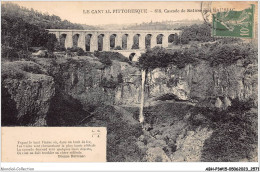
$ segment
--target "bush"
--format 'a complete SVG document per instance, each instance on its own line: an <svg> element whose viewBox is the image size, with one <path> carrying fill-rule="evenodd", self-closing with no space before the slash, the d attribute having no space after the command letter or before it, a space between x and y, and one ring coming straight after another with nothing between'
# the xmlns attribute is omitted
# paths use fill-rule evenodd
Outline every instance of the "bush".
<svg viewBox="0 0 260 172"><path fill-rule="evenodd" d="M73 52L77 52L79 48L77 47L70 47L66 49L68 50L66 51Z"/></svg>
<svg viewBox="0 0 260 172"><path fill-rule="evenodd" d="M95 56L103 63L107 66L108 66L112 65L112 61L110 60L115 60L123 62L129 62L129 59L124 56L121 54L117 52L106 52L94 51L94 56Z"/></svg>
<svg viewBox="0 0 260 172"><path fill-rule="evenodd" d="M48 34L47 39L46 45L45 46L48 50L49 51L53 52L55 48L55 46L58 42L58 40L56 38L55 34Z"/></svg>
<svg viewBox="0 0 260 172"><path fill-rule="evenodd" d="M46 54L46 58L56 58L56 55L52 52L47 52Z"/></svg>
<svg viewBox="0 0 260 172"><path fill-rule="evenodd" d="M179 98L175 95L170 93L166 93L168 94L165 94L155 99L156 100L166 101L167 100L179 100Z"/></svg>
<svg viewBox="0 0 260 172"><path fill-rule="evenodd" d="M74 55L72 54L79 56L84 56L85 54L84 50L81 48L77 47L73 47L71 48L67 48L66 53L69 55Z"/></svg>
<svg viewBox="0 0 260 172"><path fill-rule="evenodd" d="M27 61L14 61L16 62L8 63L4 63L2 64L1 75L2 79L4 80L8 78L15 79L20 79L24 78L28 76L26 73L43 74L44 74L44 72L39 65L33 62Z"/></svg>
<svg viewBox="0 0 260 172"><path fill-rule="evenodd" d="M17 50L15 48L2 45L1 48L1 57L5 59L9 59L7 60L13 61L19 59L19 57L17 53Z"/></svg>
<svg viewBox="0 0 260 172"><path fill-rule="evenodd" d="M257 50L250 44L221 44L212 48L208 55L209 57L210 63L212 66L216 66L222 64L228 66L235 63L240 59L244 61L244 65L247 66L248 64L252 64L257 62Z"/></svg>
<svg viewBox="0 0 260 172"><path fill-rule="evenodd" d="M132 47L132 49L139 49L139 45L137 44L133 44Z"/></svg>
<svg viewBox="0 0 260 172"><path fill-rule="evenodd" d="M195 24L194 25L183 27L182 30L181 43L183 44L187 44L191 41L196 41L203 42L214 41L215 39L215 38L211 36L211 29L209 25L207 24L203 24L199 25Z"/></svg>
<svg viewBox="0 0 260 172"><path fill-rule="evenodd" d="M39 74L43 74L44 73L40 68L38 65L33 65L35 66L31 65L25 65L24 67L23 65L23 70L30 73Z"/></svg>
<svg viewBox="0 0 260 172"><path fill-rule="evenodd" d="M116 50L122 50L121 46L117 46L113 49Z"/></svg>
<svg viewBox="0 0 260 172"><path fill-rule="evenodd" d="M111 66L112 64L112 62L107 55L103 54L98 57L101 63L105 64L107 66Z"/></svg>
<svg viewBox="0 0 260 172"><path fill-rule="evenodd" d="M107 78L103 78L100 83L100 86L104 88L109 88L114 89L118 86L118 82L113 80L113 77L112 77L108 80Z"/></svg>
<svg viewBox="0 0 260 172"><path fill-rule="evenodd" d="M143 53L139 59L139 67L143 69L153 69L158 67L160 68L164 68L171 64L175 65L179 68L181 68L185 67L186 64L193 64L197 61L194 54L195 54L197 50L191 49L187 49L176 51L166 50L165 48L159 47L155 47L152 49L148 49L144 55Z"/></svg>
<svg viewBox="0 0 260 172"><path fill-rule="evenodd" d="M84 56L85 54L84 50L82 48L78 48L77 51L77 55L80 56Z"/></svg>
<svg viewBox="0 0 260 172"><path fill-rule="evenodd" d="M56 44L55 45L54 51L66 51L66 48L58 43Z"/></svg>

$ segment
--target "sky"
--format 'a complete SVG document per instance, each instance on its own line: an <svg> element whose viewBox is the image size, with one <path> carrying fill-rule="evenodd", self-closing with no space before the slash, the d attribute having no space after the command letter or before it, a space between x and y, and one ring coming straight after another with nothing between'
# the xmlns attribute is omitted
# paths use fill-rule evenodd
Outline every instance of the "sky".
<svg viewBox="0 0 260 172"><path fill-rule="evenodd" d="M175 21L188 19L189 20L203 20L201 12L181 12L182 9L186 11L188 9L200 9L200 2L171 2L173 1L163 2L109 2L105 1L101 2L86 2L80 1L82 2L73 1L75 2L61 1L32 1L28 2L24 1L18 2L12 2L29 9L33 8L33 9L43 13L53 14L58 16L71 22L76 23L91 25L114 24L128 24L135 23L163 21L168 20ZM116 9L138 9L147 10L147 13L114 13ZM111 13L105 13L105 10L110 10ZM97 14L98 10L104 13L98 13ZM83 10L85 10L85 15L83 11ZM154 11L157 9L157 12ZM161 11L161 13L157 13ZM89 11L89 13L86 12Z"/></svg>

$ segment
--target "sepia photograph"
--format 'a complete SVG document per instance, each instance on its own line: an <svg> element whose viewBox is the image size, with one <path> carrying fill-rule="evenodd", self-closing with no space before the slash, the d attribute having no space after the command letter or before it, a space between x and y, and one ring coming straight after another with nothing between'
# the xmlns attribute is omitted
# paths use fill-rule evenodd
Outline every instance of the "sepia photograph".
<svg viewBox="0 0 260 172"><path fill-rule="evenodd" d="M1 113L2 161L11 162L61 162L210 162L258 162L258 1L183 1L125 1L88 1L1 1Z"/></svg>

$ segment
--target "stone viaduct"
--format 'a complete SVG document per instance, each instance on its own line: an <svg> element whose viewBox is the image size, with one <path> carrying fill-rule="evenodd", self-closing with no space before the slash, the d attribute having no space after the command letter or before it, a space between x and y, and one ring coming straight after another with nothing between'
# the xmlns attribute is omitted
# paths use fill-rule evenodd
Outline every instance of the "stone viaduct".
<svg viewBox="0 0 260 172"><path fill-rule="evenodd" d="M123 49L127 51L131 50L134 43L134 36L138 38L139 50L146 50L146 43L145 39L149 34L150 42L149 48L152 48L156 46L161 46L167 48L169 43L169 36L176 35L180 36L181 32L180 30L80 30L58 29L46 29L51 33L55 34L57 39L61 42L62 41L65 48L69 48L74 46L79 47L86 51L94 52L94 51L98 50L99 43L98 39L102 38L102 47L100 51L110 51L111 49L110 40L113 35L115 44L114 47L119 46L123 48ZM160 42L156 41L158 36L161 37ZM126 46L122 47L124 42ZM124 36L125 42L122 40Z"/></svg>

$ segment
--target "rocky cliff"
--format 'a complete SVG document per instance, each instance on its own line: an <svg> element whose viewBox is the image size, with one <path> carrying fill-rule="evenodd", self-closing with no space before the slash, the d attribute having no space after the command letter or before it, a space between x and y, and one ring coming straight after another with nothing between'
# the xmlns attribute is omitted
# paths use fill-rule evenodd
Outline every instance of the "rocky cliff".
<svg viewBox="0 0 260 172"><path fill-rule="evenodd" d="M242 66L239 61L235 64L229 66L221 65L213 67L206 62L202 60L199 64L193 65L186 65L184 68L180 69L174 66L171 66L167 68L161 69L158 68L148 72L147 79L147 93L150 98L155 97L161 96L170 93L176 95L179 99L184 100L192 100L196 102L202 102L208 106L214 106L217 101L223 109L226 105L230 105L230 100L237 98L242 101L246 101L253 98L256 106L257 102L257 66L249 65L246 67Z"/></svg>
<svg viewBox="0 0 260 172"><path fill-rule="evenodd" d="M54 96L55 92L54 85L54 81L52 77L47 75L47 74L41 66L36 64L32 62L22 61L15 62L10 62L2 64L2 120L2 124L7 125L31 125L42 126L47 124L45 119L50 106L50 99Z"/></svg>
<svg viewBox="0 0 260 172"><path fill-rule="evenodd" d="M35 58L33 62L21 61L4 63L2 73L2 89L6 91L6 95L1 96L5 99L6 96L11 99L3 102L13 101L17 110L16 119L23 124L40 125L45 125L44 119L50 105L50 101L57 90L67 94L81 103L87 111L91 107L95 107L103 104L116 105L131 105L140 104L141 78L139 69L125 62L121 62L114 60L112 66L106 66L93 57L77 57L70 59L64 59L56 60L40 58ZM203 106L224 108L231 105L231 100L237 98L244 101L252 98L257 105L257 66L249 65L246 67L242 66L239 61L235 64L228 66L221 65L213 67L203 60L199 64L193 65L186 65L184 68L180 69L175 66L170 66L166 68L157 68L147 72L145 94L146 105L150 105L152 101L165 95L173 95L180 100L186 100L202 104ZM25 117L32 114L36 115L32 119ZM123 76L120 82L119 75ZM30 122L26 121L30 119Z"/></svg>

